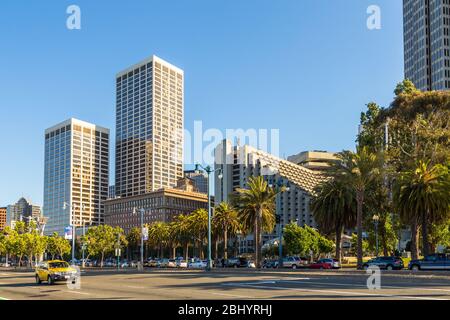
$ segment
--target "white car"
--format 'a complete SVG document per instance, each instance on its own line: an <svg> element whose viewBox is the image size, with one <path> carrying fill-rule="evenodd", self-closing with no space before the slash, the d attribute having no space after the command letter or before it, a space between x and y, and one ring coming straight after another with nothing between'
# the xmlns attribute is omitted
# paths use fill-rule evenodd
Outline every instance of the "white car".
<svg viewBox="0 0 450 320"><path fill-rule="evenodd" d="M188 264L189 269L190 268L199 269L203 269L207 267L207 260L197 260Z"/></svg>
<svg viewBox="0 0 450 320"><path fill-rule="evenodd" d="M188 268L188 262L184 260L176 260L177 262L177 268Z"/></svg>

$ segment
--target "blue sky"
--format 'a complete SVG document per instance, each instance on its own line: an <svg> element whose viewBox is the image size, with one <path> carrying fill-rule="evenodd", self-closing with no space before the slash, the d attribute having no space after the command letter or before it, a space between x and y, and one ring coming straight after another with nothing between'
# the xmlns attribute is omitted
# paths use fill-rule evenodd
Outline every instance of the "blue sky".
<svg viewBox="0 0 450 320"><path fill-rule="evenodd" d="M185 70L185 127L191 131L194 120L203 120L203 128L271 128L280 129L280 154L286 156L305 150L316 149L334 151L353 148L360 113L368 102L375 101L384 106L390 103L395 85L403 76L402 0L131 0L127 1L87 0L50 0L44 1L2 0L0 6L0 151L0 206L12 203L22 196L30 197L36 204L42 204L44 143L43 133L46 128L70 117L74 117L114 129L115 73L151 55L155 54ZM81 7L83 29L70 31L66 27L66 8L73 3ZM367 7L373 4L381 7L382 30L367 30Z"/></svg>

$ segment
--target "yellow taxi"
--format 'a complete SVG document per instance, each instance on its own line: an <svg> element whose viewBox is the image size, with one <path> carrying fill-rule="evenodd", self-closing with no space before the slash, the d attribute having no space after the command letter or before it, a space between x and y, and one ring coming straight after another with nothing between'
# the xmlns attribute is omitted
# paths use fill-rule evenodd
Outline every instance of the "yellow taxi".
<svg viewBox="0 0 450 320"><path fill-rule="evenodd" d="M47 281L51 285L58 281L66 281L75 278L77 274L77 270L71 267L66 261L56 260L47 261L40 264L36 267L35 274L36 283L40 285L43 281Z"/></svg>

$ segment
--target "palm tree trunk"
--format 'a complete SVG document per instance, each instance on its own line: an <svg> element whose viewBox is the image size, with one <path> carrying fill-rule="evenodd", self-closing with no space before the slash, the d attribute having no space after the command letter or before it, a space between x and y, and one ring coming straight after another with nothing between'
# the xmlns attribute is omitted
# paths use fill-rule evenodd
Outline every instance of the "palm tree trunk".
<svg viewBox="0 0 450 320"><path fill-rule="evenodd" d="M215 240L215 259L217 262L218 258L218 251L219 241L219 237L217 236Z"/></svg>
<svg viewBox="0 0 450 320"><path fill-rule="evenodd" d="M411 226L411 258L414 260L418 259L419 256L418 251L418 226L416 222L414 222Z"/></svg>
<svg viewBox="0 0 450 320"><path fill-rule="evenodd" d="M256 268L261 268L261 244L262 218L262 210L259 208L257 212L256 224L255 229L255 260Z"/></svg>
<svg viewBox="0 0 450 320"><path fill-rule="evenodd" d="M172 251L172 258L175 259L176 257L176 247L174 244Z"/></svg>
<svg viewBox="0 0 450 320"><path fill-rule="evenodd" d="M362 242L363 244L362 237L362 222L364 194L362 191L358 191L357 194L357 267L358 269L362 269L363 265L363 253Z"/></svg>
<svg viewBox="0 0 450 320"><path fill-rule="evenodd" d="M228 242L227 231L225 228L224 237L224 259L227 260L228 254Z"/></svg>
<svg viewBox="0 0 450 320"><path fill-rule="evenodd" d="M185 255L185 259L187 262L188 258L189 244L189 243L190 242L186 242L185 247L184 253Z"/></svg>
<svg viewBox="0 0 450 320"><path fill-rule="evenodd" d="M422 250L423 256L428 256L429 254L428 232L426 217L428 216L424 214L422 214L422 221L421 225L422 233Z"/></svg>
<svg viewBox="0 0 450 320"><path fill-rule="evenodd" d="M341 263L341 248L342 230L342 226L338 226L336 229L336 253L335 257L339 262L340 265Z"/></svg>

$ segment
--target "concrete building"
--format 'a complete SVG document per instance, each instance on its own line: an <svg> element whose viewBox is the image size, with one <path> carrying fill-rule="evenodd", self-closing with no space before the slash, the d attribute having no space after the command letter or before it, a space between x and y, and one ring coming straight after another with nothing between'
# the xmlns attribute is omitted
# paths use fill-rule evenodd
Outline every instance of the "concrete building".
<svg viewBox="0 0 450 320"><path fill-rule="evenodd" d="M404 60L405 78L411 80L417 88L423 91L436 90L446 90L450 89L450 2L447 0L403 0L404 45Z"/></svg>
<svg viewBox="0 0 450 320"><path fill-rule="evenodd" d="M187 184L179 182L180 189L172 188L166 188L141 195L123 198L110 199L105 202L105 223L114 227L118 226L124 229L127 234L133 227L140 227L140 216L139 209L144 208L145 212L144 217L144 224L150 224L156 222L171 222L177 216L182 214L187 215L198 209L202 208L207 209L207 195L205 194L193 191L193 185L188 183ZM134 207L137 209L137 213L133 214Z"/></svg>
<svg viewBox="0 0 450 320"><path fill-rule="evenodd" d="M194 170L187 170L185 171L184 172L184 176L189 179L192 180L195 186L199 192L207 194L208 192L208 179L206 175L202 172Z"/></svg>
<svg viewBox="0 0 450 320"><path fill-rule="evenodd" d="M215 179L215 198L217 203L230 200L230 195L238 188L247 188L248 177L257 176L263 176L268 183L275 186L278 182L282 182L285 186L289 186L289 190L278 195L276 201L276 214L280 216L280 223L275 229L273 234L263 236L263 241L269 241L279 236L276 233L279 229L292 222L296 222L299 226L307 225L313 227L317 227L309 207L310 200L313 189L325 178L321 172L314 171L286 160L281 159L262 151L247 145L241 146L232 146L231 141L225 140L215 149L215 169L222 169L223 178L219 180L217 172ZM245 239L240 239L239 248L243 248L249 252L253 251L253 236L250 236Z"/></svg>
<svg viewBox="0 0 450 320"><path fill-rule="evenodd" d="M41 219L42 215L41 207L32 203L29 199L22 197L14 204L7 206L6 211L6 225L10 227L14 227L16 221L23 221L28 223L30 219L34 219L36 222L36 219Z"/></svg>
<svg viewBox="0 0 450 320"><path fill-rule="evenodd" d="M290 156L288 157L288 161L295 163L309 169L319 171L327 170L332 162L337 161L337 158L334 153L323 151L306 151L300 153L296 155Z"/></svg>
<svg viewBox="0 0 450 320"><path fill-rule="evenodd" d="M7 221L6 217L7 213L7 208L5 207L0 207L0 231L4 230L7 225Z"/></svg>
<svg viewBox="0 0 450 320"><path fill-rule="evenodd" d="M110 133L108 129L89 123L75 119L70 119L45 130L45 164L44 187L44 215L48 218L46 234L57 232L62 235L65 227L73 224L79 226L83 221L97 225L104 223L104 201L108 197L109 173L109 143Z"/></svg>
<svg viewBox="0 0 450 320"><path fill-rule="evenodd" d="M125 197L141 195L164 188L170 188L176 185L178 179L183 177L183 158L184 74L182 70L155 56L149 58L118 73L116 79L116 159L115 176L116 196Z"/></svg>

